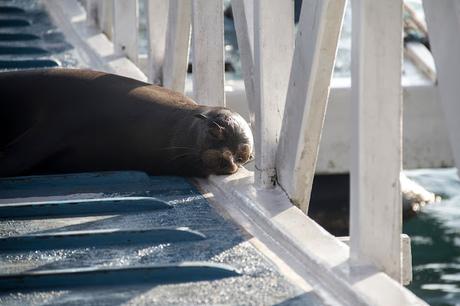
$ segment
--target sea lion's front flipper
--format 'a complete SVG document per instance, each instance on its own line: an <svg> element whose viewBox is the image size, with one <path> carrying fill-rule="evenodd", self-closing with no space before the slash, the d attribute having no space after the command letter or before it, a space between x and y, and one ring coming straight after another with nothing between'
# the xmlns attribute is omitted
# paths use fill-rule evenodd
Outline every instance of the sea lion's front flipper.
<svg viewBox="0 0 460 306"><path fill-rule="evenodd" d="M61 139L58 138L59 132L50 133L49 127L47 128L41 125L36 125L30 128L5 147L0 154L0 177L13 176L21 175L38 164L52 154L53 154L60 148L55 144L59 144Z"/></svg>

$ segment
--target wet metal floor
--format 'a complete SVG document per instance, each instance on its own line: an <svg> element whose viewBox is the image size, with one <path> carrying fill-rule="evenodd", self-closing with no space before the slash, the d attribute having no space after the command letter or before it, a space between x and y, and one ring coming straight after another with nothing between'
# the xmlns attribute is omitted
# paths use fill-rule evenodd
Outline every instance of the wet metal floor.
<svg viewBox="0 0 460 306"><path fill-rule="evenodd" d="M268 305L281 303L287 305L319 305L320 301L314 294L306 293L284 278L264 256L249 243L247 235L233 222L218 214L208 202L187 179L176 177L150 177L140 172L109 172L84 174L0 179L0 282L0 305L85 304L111 305L125 303L157 305L174 304L239 304ZM46 210L48 216L41 211Z"/></svg>
<svg viewBox="0 0 460 306"><path fill-rule="evenodd" d="M79 57L78 53L66 40L63 34L53 23L43 6L42 1L20 0L0 0L0 71L7 70L61 67L75 67L81 65L82 61Z"/></svg>

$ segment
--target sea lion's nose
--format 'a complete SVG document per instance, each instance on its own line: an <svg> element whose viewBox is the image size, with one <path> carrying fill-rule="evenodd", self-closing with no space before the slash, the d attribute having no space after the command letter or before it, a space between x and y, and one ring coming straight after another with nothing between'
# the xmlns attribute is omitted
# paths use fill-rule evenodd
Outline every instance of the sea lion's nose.
<svg viewBox="0 0 460 306"><path fill-rule="evenodd" d="M226 162L228 166L230 173L234 173L238 170L238 166L235 164L233 154L228 150L224 150L222 154L223 158Z"/></svg>
<svg viewBox="0 0 460 306"><path fill-rule="evenodd" d="M232 161L233 163L233 157L232 153L228 150L225 150L222 154L224 158L225 159L229 161Z"/></svg>
<svg viewBox="0 0 460 306"><path fill-rule="evenodd" d="M250 148L249 144L241 144L240 147L241 152L245 154L247 153L248 155L252 152L250 152L251 148Z"/></svg>
<svg viewBox="0 0 460 306"><path fill-rule="evenodd" d="M222 152L222 156L227 162L228 163L231 165L233 165L235 163L233 159L233 153L228 150L224 150L226 151Z"/></svg>

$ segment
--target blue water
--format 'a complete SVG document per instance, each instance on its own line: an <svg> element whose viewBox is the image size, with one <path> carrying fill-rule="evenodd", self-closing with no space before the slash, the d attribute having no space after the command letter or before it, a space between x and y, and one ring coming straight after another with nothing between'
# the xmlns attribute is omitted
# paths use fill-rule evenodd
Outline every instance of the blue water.
<svg viewBox="0 0 460 306"><path fill-rule="evenodd" d="M460 305L460 182L458 178L456 169L432 169L428 170L414 170L407 173L410 178L416 181L430 191L442 196L442 202L425 206L417 216L405 222L403 231L411 236L412 244L413 276L413 282L407 287L431 305L441 306L448 305Z"/></svg>

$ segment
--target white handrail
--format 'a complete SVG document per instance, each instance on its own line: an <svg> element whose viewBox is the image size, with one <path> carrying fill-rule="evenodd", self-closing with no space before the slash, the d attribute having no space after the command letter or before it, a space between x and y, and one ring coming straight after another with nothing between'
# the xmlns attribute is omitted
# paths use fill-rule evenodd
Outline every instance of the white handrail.
<svg viewBox="0 0 460 306"><path fill-rule="evenodd" d="M294 203L307 213L310 193L327 102L331 77L343 15L345 0L304 0L294 55L294 12L293 1L264 0L232 0L234 17L242 63L242 69L255 137L256 167L254 177L256 187L266 189L279 184ZM351 254L360 261L370 260L397 280L401 280L400 246L401 212L399 185L399 173L401 165L401 22L402 0L389 0L381 3L369 0L354 0L356 12L353 16L354 26L354 73L355 114L359 114L355 127L355 161L352 171ZM224 83L223 10L221 1L194 0L190 1L170 0L166 21L166 4L160 0L149 0L149 51L151 80L183 93L187 67L191 24L194 28L192 37L193 53L193 78L194 96L199 103L225 106ZM137 35L137 1L114 1L114 45L122 50L136 63L138 58ZM378 34L370 30L379 28ZM377 25L386 25L381 30Z"/></svg>
<svg viewBox="0 0 460 306"><path fill-rule="evenodd" d="M249 115L251 126L255 126L255 117L256 107L255 102L254 57L254 9L253 0L232 0L232 9L238 45L240 52L241 67L245 86L246 99L248 103Z"/></svg>
<svg viewBox="0 0 460 306"><path fill-rule="evenodd" d="M155 84L162 84L163 63L164 61L168 19L169 2L166 0L149 0L146 2L148 38L148 65L147 72L149 81Z"/></svg>
<svg viewBox="0 0 460 306"><path fill-rule="evenodd" d="M192 5L192 46L193 58L192 63L193 75L193 88L194 98L202 104L217 106L225 106L224 81L224 42L223 5L222 1L193 0Z"/></svg>
<svg viewBox="0 0 460 306"><path fill-rule="evenodd" d="M100 27L103 33L105 33L108 38L111 39L113 38L113 21L114 11L113 0L104 0L98 2L99 4L99 10L98 14L99 22Z"/></svg>
<svg viewBox="0 0 460 306"><path fill-rule="evenodd" d="M460 28L460 2L451 0L440 1L426 0L423 2L433 56L436 64L437 74L439 81L439 96L447 127L458 175L460 176L460 138L458 134L460 130L460 120L457 119L460 112L460 103L459 99L460 93L460 88L458 80L458 70L460 66L458 58L460 50L460 36L458 35Z"/></svg>
<svg viewBox="0 0 460 306"><path fill-rule="evenodd" d="M256 112L255 117L255 153L256 157L255 166L255 182L260 187L273 187L276 182L276 154L281 127L294 45L294 6L293 1L265 0L256 0L254 10L254 47Z"/></svg>
<svg viewBox="0 0 460 306"><path fill-rule="evenodd" d="M397 281L401 282L401 243L400 238L402 227L402 200L399 180L402 164L402 89L401 85L402 55L402 0L375 1L371 0L352 0L353 13L352 20L352 114L353 112L350 181L351 188L350 211L350 249L352 262L359 265L367 261L373 263Z"/></svg>
<svg viewBox="0 0 460 306"><path fill-rule="evenodd" d="M132 60L136 64L138 64L138 0L122 1L124 0L113 0L114 11L113 26L113 39L115 47L118 51L125 53L128 58Z"/></svg>
<svg viewBox="0 0 460 306"><path fill-rule="evenodd" d="M304 0L303 2L297 34L285 109L277 154L277 161L276 165L278 181L293 202L304 212L308 212L309 201L314 177L319 146L326 110L339 36L343 20L346 0Z"/></svg>
<svg viewBox="0 0 460 306"><path fill-rule="evenodd" d="M170 0L169 4L168 23L166 39L165 56L163 66L163 86L179 92L184 93L188 62L190 40L191 18L191 1L175 0Z"/></svg>

